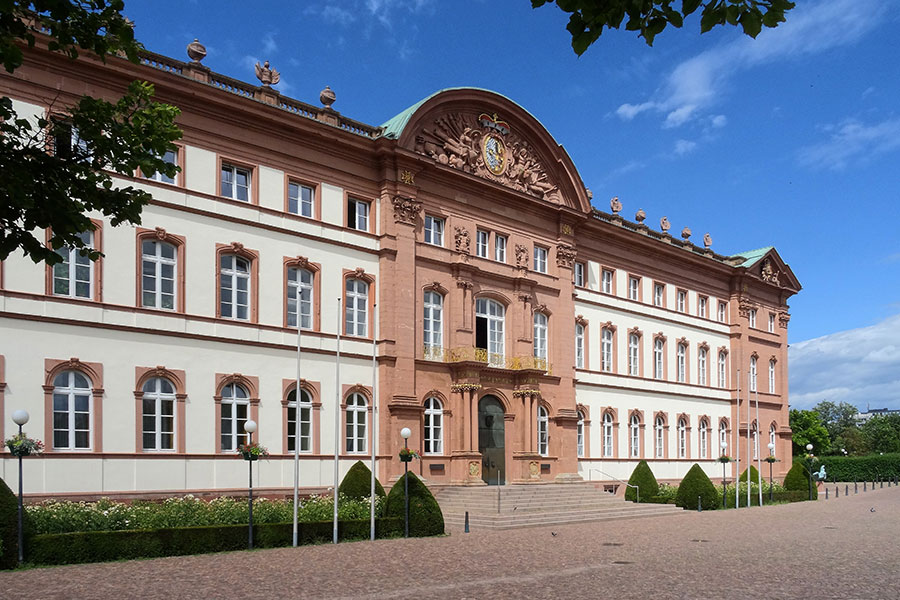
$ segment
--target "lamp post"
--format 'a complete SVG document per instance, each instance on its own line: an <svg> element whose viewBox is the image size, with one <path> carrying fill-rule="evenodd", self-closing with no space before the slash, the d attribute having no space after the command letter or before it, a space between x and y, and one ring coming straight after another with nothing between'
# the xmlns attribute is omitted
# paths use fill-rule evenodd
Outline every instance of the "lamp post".
<svg viewBox="0 0 900 600"><path fill-rule="evenodd" d="M24 542L23 521L23 455L20 453L18 457L18 561L21 565L24 559L23 546ZM26 410L20 409L13 412L12 419L18 426L20 439L23 433L23 426L29 421L30 415Z"/></svg>
<svg viewBox="0 0 900 600"><path fill-rule="evenodd" d="M247 461L249 465L249 501L248 503L249 513L248 542L248 548L252 550L253 548L253 517L252 470L252 465L254 458L251 454L251 458ZM248 445L252 443L252 434L257 431L257 424L254 420L249 420L244 423L244 429L248 434Z"/></svg>
<svg viewBox="0 0 900 600"><path fill-rule="evenodd" d="M722 451L720 459L723 465L723 509L727 509L727 492L726 473L726 469L727 461L724 459L726 458L727 442L723 441L721 443L721 449Z"/></svg>
<svg viewBox="0 0 900 600"><path fill-rule="evenodd" d="M409 536L409 506L408 483L408 462L404 460L404 487L405 509L405 519L404 534L407 539ZM404 447L408 452L408 440L411 435L411 430L405 426L401 431L400 434L404 441Z"/></svg>
<svg viewBox="0 0 900 600"><path fill-rule="evenodd" d="M812 500L812 473L811 469L812 467L812 456L811 452L813 448L813 444L809 443L805 446L808 454L807 457L808 484L809 500Z"/></svg>
<svg viewBox="0 0 900 600"><path fill-rule="evenodd" d="M768 444L768 448L770 453L766 460L770 466L770 491L769 495L770 505L773 501L773 464L776 460L774 455L775 445L772 441Z"/></svg>

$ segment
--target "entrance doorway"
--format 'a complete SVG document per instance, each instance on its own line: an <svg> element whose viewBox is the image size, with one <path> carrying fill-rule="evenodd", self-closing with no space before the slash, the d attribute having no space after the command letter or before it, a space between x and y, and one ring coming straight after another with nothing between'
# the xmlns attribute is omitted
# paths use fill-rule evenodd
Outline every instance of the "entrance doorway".
<svg viewBox="0 0 900 600"><path fill-rule="evenodd" d="M503 406L497 398L489 395L484 397L479 401L478 410L478 429L479 451L482 455L482 479L489 485L502 485L505 480L505 434L504 411Z"/></svg>

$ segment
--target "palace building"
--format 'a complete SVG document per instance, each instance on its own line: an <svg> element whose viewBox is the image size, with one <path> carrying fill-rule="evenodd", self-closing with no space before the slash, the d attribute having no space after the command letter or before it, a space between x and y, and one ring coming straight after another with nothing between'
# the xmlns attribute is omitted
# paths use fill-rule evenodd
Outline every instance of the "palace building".
<svg viewBox="0 0 900 600"><path fill-rule="evenodd" d="M293 487L294 447L299 444L301 488L311 492L332 485L336 445L341 473L377 448L377 476L385 483L402 474L400 429L411 428L410 446L422 456L410 466L431 484L524 484L591 480L616 485L644 458L660 480L677 481L697 462L715 479L723 476L719 456L741 454L741 465L727 465L729 478L774 445L776 475L790 468L787 369L788 298L801 289L798 280L772 246L730 256L715 252L708 234L696 244L689 229L672 235L665 217L657 229L641 210L627 218L617 198L599 211L568 154L529 112L501 94L469 87L440 90L377 126L352 120L334 109L335 93L326 87L319 107L282 96L270 84L279 78L267 65L258 69L259 87L217 74L201 63L205 50L195 41L185 62L146 52L139 66L122 59L67 58L39 47L26 52L26 63L12 75L0 75L0 92L11 98L20 117L43 115L86 94L113 100L136 78L154 84L157 99L180 107L183 138L167 157L182 169L176 178L116 175L116 182L150 191L140 226L113 226L98 213L86 237L104 256L92 264L72 250L59 250L64 261L52 268L16 254L0 263L0 436L13 435L12 411L24 407L32 417L24 430L47 444L43 456L25 459L25 491L35 496L227 491L245 487L247 474L235 452L248 418L258 422L257 438L272 454L254 470L255 486L276 491ZM18 464L7 452L0 454L0 475L13 487ZM296 393L299 324L301 386Z"/></svg>

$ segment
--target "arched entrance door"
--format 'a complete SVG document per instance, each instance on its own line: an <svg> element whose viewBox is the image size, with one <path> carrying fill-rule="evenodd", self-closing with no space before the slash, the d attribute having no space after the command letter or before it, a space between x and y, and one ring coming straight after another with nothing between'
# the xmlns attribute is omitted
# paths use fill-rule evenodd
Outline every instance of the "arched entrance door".
<svg viewBox="0 0 900 600"><path fill-rule="evenodd" d="M495 396L484 396L479 402L478 413L479 451L482 455L482 479L489 485L503 485L506 476L505 459L504 409L500 401Z"/></svg>

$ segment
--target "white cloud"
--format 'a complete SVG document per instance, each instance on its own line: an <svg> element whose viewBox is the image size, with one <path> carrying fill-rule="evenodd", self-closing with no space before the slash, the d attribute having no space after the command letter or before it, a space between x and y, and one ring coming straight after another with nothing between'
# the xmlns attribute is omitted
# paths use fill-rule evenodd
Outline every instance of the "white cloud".
<svg viewBox="0 0 900 600"><path fill-rule="evenodd" d="M278 50L278 46L274 39L273 33L268 33L263 37L262 41L263 51L266 55L270 55L276 53Z"/></svg>
<svg viewBox="0 0 900 600"><path fill-rule="evenodd" d="M900 313L872 326L844 331L791 345L789 350L790 400L792 408L809 408L822 401L847 402L864 410L867 404L874 408L900 408L900 348L896 345L900 336Z"/></svg>
<svg viewBox="0 0 900 600"><path fill-rule="evenodd" d="M865 124L855 119L848 119L837 125L824 126L823 130L830 134L828 139L800 150L799 160L802 165L810 167L824 167L834 170L841 170L854 161L862 162L874 156L900 148L900 118L891 118L875 124Z"/></svg>
<svg viewBox="0 0 900 600"><path fill-rule="evenodd" d="M683 139L678 139L675 143L674 151L677 156L682 156L691 152L698 146L696 142Z"/></svg>
<svg viewBox="0 0 900 600"><path fill-rule="evenodd" d="M721 115L716 115L712 117L711 121L712 127L719 128L724 127L727 123L727 116L719 114Z"/></svg>
<svg viewBox="0 0 900 600"><path fill-rule="evenodd" d="M818 53L842 45L853 43L882 21L887 4L873 0L827 0L820 3L810 4L794 9L788 16L787 21L775 29L763 31L755 41L742 35L734 41L706 51L677 65L651 99L643 102L622 104L616 112L624 120L630 120L640 113L651 109L658 113L665 114L664 127L678 127L702 114L705 110L718 103L731 78L753 67Z"/></svg>

